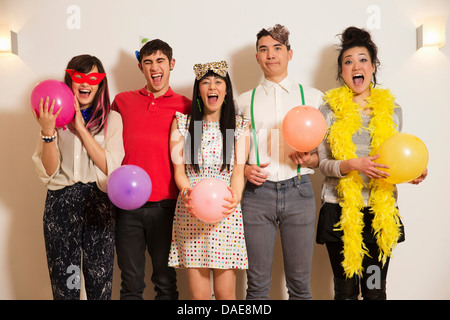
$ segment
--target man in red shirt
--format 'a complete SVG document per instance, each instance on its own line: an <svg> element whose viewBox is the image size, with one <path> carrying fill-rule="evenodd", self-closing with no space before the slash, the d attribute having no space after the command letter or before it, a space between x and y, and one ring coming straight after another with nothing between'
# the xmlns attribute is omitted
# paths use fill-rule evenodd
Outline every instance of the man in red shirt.
<svg viewBox="0 0 450 320"><path fill-rule="evenodd" d="M136 165L146 170L152 180L152 193L147 203L141 208L129 211L117 208L116 248L119 268L121 269L122 286L120 294L120 299L143 299L145 268L145 250L147 249L152 260L153 272L151 279L155 287L156 295L155 299L178 299L175 269L167 267L172 234L172 225L178 190L174 181L169 149L170 129L176 111L189 114L191 106L191 100L172 91L169 84L170 72L174 67L175 61L172 57L172 48L163 41L156 39L145 44L141 49L138 56L139 66L147 82L147 86L139 90L123 92L116 95L112 108L121 114L123 121L123 135L125 151L123 165L130 164Z"/></svg>

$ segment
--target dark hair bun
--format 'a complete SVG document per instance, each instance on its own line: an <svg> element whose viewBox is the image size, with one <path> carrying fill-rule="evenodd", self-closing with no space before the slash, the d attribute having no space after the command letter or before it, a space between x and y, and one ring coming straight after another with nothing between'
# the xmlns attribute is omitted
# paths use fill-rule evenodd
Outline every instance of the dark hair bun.
<svg viewBox="0 0 450 320"><path fill-rule="evenodd" d="M349 46L353 43L365 43L369 44L373 43L371 37L371 36L366 30L357 28L358 27L348 27L341 36L342 46L345 47Z"/></svg>
<svg viewBox="0 0 450 320"><path fill-rule="evenodd" d="M341 39L341 45L339 49L338 64L338 73L337 78L341 80L342 64L342 56L345 51L354 47L364 47L368 50L371 60L375 67L375 70L373 74L373 82L374 86L377 84L376 77L377 70L380 62L377 56L378 49L375 43L372 41L370 33L364 29L357 28L357 27L352 26L345 29L343 33L340 35Z"/></svg>

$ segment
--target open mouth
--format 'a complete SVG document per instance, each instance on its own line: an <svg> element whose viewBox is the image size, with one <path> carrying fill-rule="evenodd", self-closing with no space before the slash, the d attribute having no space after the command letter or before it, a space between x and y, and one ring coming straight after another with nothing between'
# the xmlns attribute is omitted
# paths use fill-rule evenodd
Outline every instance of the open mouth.
<svg viewBox="0 0 450 320"><path fill-rule="evenodd" d="M353 77L353 81L355 85L359 86L363 84L364 80L364 76L361 74L355 74Z"/></svg>
<svg viewBox="0 0 450 320"><path fill-rule="evenodd" d="M154 83L156 84L160 84L162 80L162 74L160 73L156 74L151 75L151 77Z"/></svg>
<svg viewBox="0 0 450 320"><path fill-rule="evenodd" d="M208 100L209 104L214 104L216 103L218 99L218 95L216 94L209 94L208 96Z"/></svg>
<svg viewBox="0 0 450 320"><path fill-rule="evenodd" d="M89 98L90 94L91 94L91 90L85 89L81 89L80 88L79 93L80 98L84 98L85 99Z"/></svg>

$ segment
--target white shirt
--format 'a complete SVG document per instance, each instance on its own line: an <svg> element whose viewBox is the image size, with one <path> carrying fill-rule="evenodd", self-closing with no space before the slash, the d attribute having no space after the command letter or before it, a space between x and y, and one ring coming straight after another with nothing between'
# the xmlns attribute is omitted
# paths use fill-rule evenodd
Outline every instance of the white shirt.
<svg viewBox="0 0 450 320"><path fill-rule="evenodd" d="M94 163L87 152L79 137L74 134L68 129L58 128L56 144L59 162L56 170L50 177L46 172L41 159L43 144L44 143L41 137L38 138L38 143L35 152L32 157L34 163L39 177L45 186L50 190L57 190L79 182L86 183L95 182L100 190L106 193L106 186L108 178ZM121 165L125 153L124 150L122 133L123 128L121 115L115 111L111 111L108 116L105 140L105 128L93 137L105 150L108 174L110 174Z"/></svg>
<svg viewBox="0 0 450 320"><path fill-rule="evenodd" d="M269 171L268 181L280 181L292 178L297 175L297 165L287 156L294 151L284 140L282 130L282 124L284 117L288 111L294 107L302 105L302 99L299 85L288 78L286 78L277 84L266 79L256 88L253 108L254 120L258 144L260 164L271 162L264 170ZM239 96L236 100L237 113L242 115L246 118L251 119L251 105L252 89ZM323 103L323 93L315 88L303 86L305 105L311 106L317 108ZM252 132L250 139L249 164L257 164ZM313 169L301 166L300 175L315 173Z"/></svg>

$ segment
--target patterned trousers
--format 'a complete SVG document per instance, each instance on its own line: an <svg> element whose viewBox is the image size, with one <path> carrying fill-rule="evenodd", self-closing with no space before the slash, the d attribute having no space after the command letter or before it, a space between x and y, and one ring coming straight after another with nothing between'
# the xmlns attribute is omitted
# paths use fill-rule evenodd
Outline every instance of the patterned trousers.
<svg viewBox="0 0 450 320"><path fill-rule="evenodd" d="M115 219L114 208L106 194L98 189L95 183L84 184L78 183L57 191L48 190L44 215L44 237L53 296L54 300L76 300L80 298L80 278L82 269L87 297L93 300L109 300L111 296L114 261L115 226Z"/></svg>

